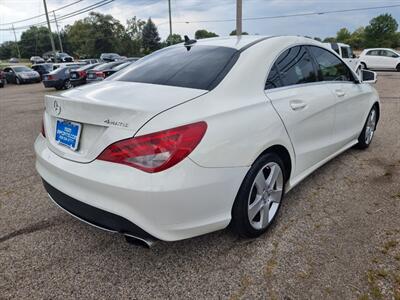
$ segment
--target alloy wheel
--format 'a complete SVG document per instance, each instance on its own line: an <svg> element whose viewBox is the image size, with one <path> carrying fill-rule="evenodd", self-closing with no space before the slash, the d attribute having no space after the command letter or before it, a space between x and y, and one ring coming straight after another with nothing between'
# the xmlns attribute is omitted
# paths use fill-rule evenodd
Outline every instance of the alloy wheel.
<svg viewBox="0 0 400 300"><path fill-rule="evenodd" d="M260 170L254 180L248 200L248 216L250 224L253 228L258 230L266 228L271 223L275 216L281 203L284 183L283 174L280 165L274 162L269 162L262 168Z"/></svg>
<svg viewBox="0 0 400 300"><path fill-rule="evenodd" d="M377 116L375 108L371 110L369 115L367 121L365 129L365 142L366 144L370 144L372 140L376 126L376 118Z"/></svg>

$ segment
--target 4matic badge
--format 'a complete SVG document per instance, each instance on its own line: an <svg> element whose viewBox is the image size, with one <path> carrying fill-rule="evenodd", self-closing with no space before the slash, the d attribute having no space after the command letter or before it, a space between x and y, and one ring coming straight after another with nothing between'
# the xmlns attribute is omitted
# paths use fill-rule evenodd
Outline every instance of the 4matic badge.
<svg viewBox="0 0 400 300"><path fill-rule="evenodd" d="M111 125L123 127L128 127L128 123L120 121L110 120L111 119L107 119L103 122L109 125Z"/></svg>

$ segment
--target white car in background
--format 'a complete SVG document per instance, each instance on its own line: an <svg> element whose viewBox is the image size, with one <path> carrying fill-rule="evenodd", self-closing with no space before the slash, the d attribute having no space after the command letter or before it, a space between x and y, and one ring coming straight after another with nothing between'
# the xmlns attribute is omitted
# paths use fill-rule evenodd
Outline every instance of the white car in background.
<svg viewBox="0 0 400 300"><path fill-rule="evenodd" d="M360 61L353 52L353 51L350 45L342 43L324 43L328 48L334 50L351 68L359 74L359 71L361 67L360 65Z"/></svg>
<svg viewBox="0 0 400 300"><path fill-rule="evenodd" d="M379 69L396 70L400 72L400 53L394 49L386 48L373 48L363 50L359 57L361 62L362 67L365 69Z"/></svg>
<svg viewBox="0 0 400 300"><path fill-rule="evenodd" d="M363 70L364 82L336 55L321 43L306 38L289 36L274 37L244 36L194 40L162 49L149 55L100 83L46 96L42 132L35 140L36 168L51 199L65 210L83 221L104 229L125 235L128 241L139 239L149 244L156 239L171 241L188 238L225 228L230 224L233 230L243 237L256 237L265 232L277 215L284 195L313 171L352 146L366 148L370 145L379 119L380 109L378 92L367 82L376 82L375 72Z"/></svg>

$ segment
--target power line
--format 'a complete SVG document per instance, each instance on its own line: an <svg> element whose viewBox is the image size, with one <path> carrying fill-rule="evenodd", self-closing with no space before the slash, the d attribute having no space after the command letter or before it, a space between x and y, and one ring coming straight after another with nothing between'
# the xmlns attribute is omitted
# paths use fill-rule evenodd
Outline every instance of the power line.
<svg viewBox="0 0 400 300"><path fill-rule="evenodd" d="M45 13L36 16L25 19L20 20L12 22L0 24L0 26L10 25L18 23L20 23L34 19L44 16L45 16ZM76 1L58 8L53 11L58 11L64 9L80 2L85 1L83 0L78 0Z"/></svg>
<svg viewBox="0 0 400 300"><path fill-rule="evenodd" d="M395 5L379 6L371 7L357 8L337 10L325 11L305 13L294 14L290 14L271 16L251 17L241 19L243 20L252 20L273 19L295 17L318 15L352 12L355 11L360 11L380 9L389 8L400 7L400 3ZM175 24L182 23L180 24L201 23L213 23L230 22L234 22L237 20L233 18L234 19L220 19L206 20L184 21L180 21L174 22ZM161 26L166 24L169 22L163 22L156 25Z"/></svg>
<svg viewBox="0 0 400 300"><path fill-rule="evenodd" d="M83 13L85 13L92 10L108 4L116 0L102 0L96 3L80 9L70 13L57 17L57 21L59 21L73 17ZM42 22L26 25L14 29L17 30L27 29L33 26L38 26L45 25L47 21L42 21ZM2 28L4 29L0 29L0 31L9 31L13 29L11 28ZM54 23L55 19L54 18L50 20L50 23Z"/></svg>

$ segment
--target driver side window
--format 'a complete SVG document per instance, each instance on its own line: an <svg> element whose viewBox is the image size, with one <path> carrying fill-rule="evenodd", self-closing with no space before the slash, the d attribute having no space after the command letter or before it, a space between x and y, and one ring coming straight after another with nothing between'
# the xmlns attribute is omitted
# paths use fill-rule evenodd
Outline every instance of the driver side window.
<svg viewBox="0 0 400 300"><path fill-rule="evenodd" d="M328 51L329 50L324 49L314 46L309 46L309 50L314 57L317 63L319 70L319 74L320 80L325 81L353 81L354 79L352 74L348 67L337 57L333 54Z"/></svg>

